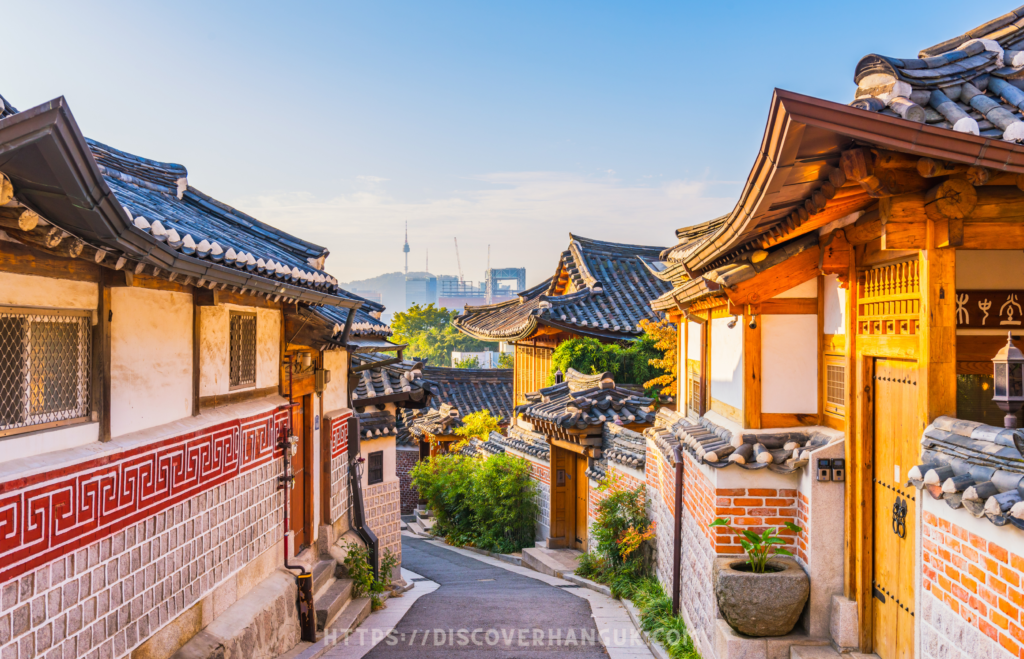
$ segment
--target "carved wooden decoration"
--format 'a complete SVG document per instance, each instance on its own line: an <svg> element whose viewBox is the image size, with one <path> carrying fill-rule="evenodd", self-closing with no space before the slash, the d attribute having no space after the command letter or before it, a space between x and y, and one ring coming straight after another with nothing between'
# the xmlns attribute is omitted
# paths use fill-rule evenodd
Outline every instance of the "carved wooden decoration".
<svg viewBox="0 0 1024 659"><path fill-rule="evenodd" d="M864 335L917 335L920 318L920 267L916 259L867 270L859 276L857 301L858 307L858 333Z"/></svg>

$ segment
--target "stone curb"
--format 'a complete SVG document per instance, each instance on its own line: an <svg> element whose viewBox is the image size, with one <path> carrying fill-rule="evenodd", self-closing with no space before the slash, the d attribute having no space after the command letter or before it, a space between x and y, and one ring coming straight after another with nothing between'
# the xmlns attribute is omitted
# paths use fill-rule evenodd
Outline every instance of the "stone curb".
<svg viewBox="0 0 1024 659"><path fill-rule="evenodd" d="M639 611L630 600L620 599L634 625L654 656L658 659L671 659L667 649L659 643L653 641L649 636L642 628Z"/></svg>
<svg viewBox="0 0 1024 659"><path fill-rule="evenodd" d="M511 564L522 567L522 559L511 555L492 552L474 547L466 546L461 548L471 552L487 556Z"/></svg>
<svg viewBox="0 0 1024 659"><path fill-rule="evenodd" d="M565 580L587 588L605 595L612 598L612 596L609 586L595 582L577 575L573 572L565 572L560 576Z"/></svg>

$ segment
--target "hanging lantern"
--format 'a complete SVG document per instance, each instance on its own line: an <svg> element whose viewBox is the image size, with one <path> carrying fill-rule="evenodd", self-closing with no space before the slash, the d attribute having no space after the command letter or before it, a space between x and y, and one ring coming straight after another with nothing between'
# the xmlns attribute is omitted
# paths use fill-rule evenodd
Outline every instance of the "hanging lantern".
<svg viewBox="0 0 1024 659"><path fill-rule="evenodd" d="M1017 428L1017 413L1024 402L1024 354L1013 343L1012 334L1008 333L1008 342L996 355L992 360L994 365L994 391L993 400L999 408L1005 412L1004 423L1005 428Z"/></svg>

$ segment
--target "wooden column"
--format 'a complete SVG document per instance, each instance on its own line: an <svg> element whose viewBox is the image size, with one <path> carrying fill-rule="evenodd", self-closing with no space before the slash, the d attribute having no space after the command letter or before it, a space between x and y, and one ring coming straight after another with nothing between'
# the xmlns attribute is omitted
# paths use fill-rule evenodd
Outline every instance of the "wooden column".
<svg viewBox="0 0 1024 659"><path fill-rule="evenodd" d="M956 416L956 354L955 277L955 248L936 249L936 222L929 219L927 223L926 246L920 253L920 276L921 306L919 334L918 385L919 409L917 434L920 435L931 421L942 415Z"/></svg>
<svg viewBox="0 0 1024 659"><path fill-rule="evenodd" d="M711 352L710 321L710 312L706 312L707 319L700 324L700 347L701 351L700 364L699 411L701 417L706 413L710 405L709 362Z"/></svg>
<svg viewBox="0 0 1024 659"><path fill-rule="evenodd" d="M101 276L98 286L97 324L93 329L93 371L92 384L93 400L92 407L99 423L98 437L101 442L111 441L111 320L112 316L111 303L111 289L105 276Z"/></svg>
<svg viewBox="0 0 1024 659"><path fill-rule="evenodd" d="M751 322L757 318L744 313L743 320L743 373L744 377L743 388L743 422L744 428L751 429L761 429L762 375L761 352L761 326L758 322L753 330L750 326Z"/></svg>
<svg viewBox="0 0 1024 659"><path fill-rule="evenodd" d="M854 462L854 448L859 439L857 435L857 361L856 352L857 322L857 297L858 289L856 263L856 249L852 244L849 248L849 268L845 312L844 417L845 449L844 453L847 469L847 476L844 486L845 503L844 548L845 563L844 596L851 599L857 599L857 568L856 554L859 543L855 542L857 529L858 509L856 496L856 482L861 470Z"/></svg>
<svg viewBox="0 0 1024 659"><path fill-rule="evenodd" d="M680 325L680 331L682 344L678 352L681 362L679 367L678 388L678 395L677 400L681 402L677 407L677 411L685 416L689 408L688 391L689 387L688 358L688 349L689 345L688 338L689 322L685 316L681 316L679 321Z"/></svg>

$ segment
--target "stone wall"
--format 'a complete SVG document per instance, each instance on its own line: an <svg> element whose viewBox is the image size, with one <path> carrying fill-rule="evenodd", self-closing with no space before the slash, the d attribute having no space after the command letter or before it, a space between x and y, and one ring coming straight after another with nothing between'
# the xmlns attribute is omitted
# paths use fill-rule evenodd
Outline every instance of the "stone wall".
<svg viewBox="0 0 1024 659"><path fill-rule="evenodd" d="M378 537L381 556L385 549L389 549L397 555L400 562L402 551L401 544L399 508L400 510L399 480L393 480L366 487L364 494L364 503L367 525Z"/></svg>
<svg viewBox="0 0 1024 659"><path fill-rule="evenodd" d="M538 484L536 499L538 510L536 540L542 540L548 538L550 534L550 468L548 464L538 462L524 455L512 451L508 452L528 460L531 466L531 476Z"/></svg>
<svg viewBox="0 0 1024 659"><path fill-rule="evenodd" d="M349 490L348 471L349 462L348 453L348 423L352 414L351 410L346 409L326 414L325 426L330 429L331 437L330 480L327 485L330 489L330 520L335 527L335 532L339 536L348 529Z"/></svg>
<svg viewBox="0 0 1024 659"><path fill-rule="evenodd" d="M198 604L218 594L222 611L267 574L250 574L251 579L243 583L235 577L261 557L273 556L282 534L282 495L277 486L283 463L275 447L277 434L288 416L284 408L274 408L252 416L159 441L111 448L110 455L0 483L0 510L12 511L5 536L15 540L0 547L0 655L5 659L27 659L33 657L124 657ZM17 525L27 511L39 523L22 528ZM264 572L269 573L278 561L270 560Z"/></svg>
<svg viewBox="0 0 1024 659"><path fill-rule="evenodd" d="M648 509L650 517L656 524L656 544L655 565L656 575L669 595L672 591L672 574L675 492L675 466L652 441L648 439L645 465Z"/></svg>
<svg viewBox="0 0 1024 659"><path fill-rule="evenodd" d="M397 450L396 469L400 484L401 510L401 515L412 515L419 501L418 491L413 487L411 472L419 460L420 454L418 448L410 448L399 446Z"/></svg>

